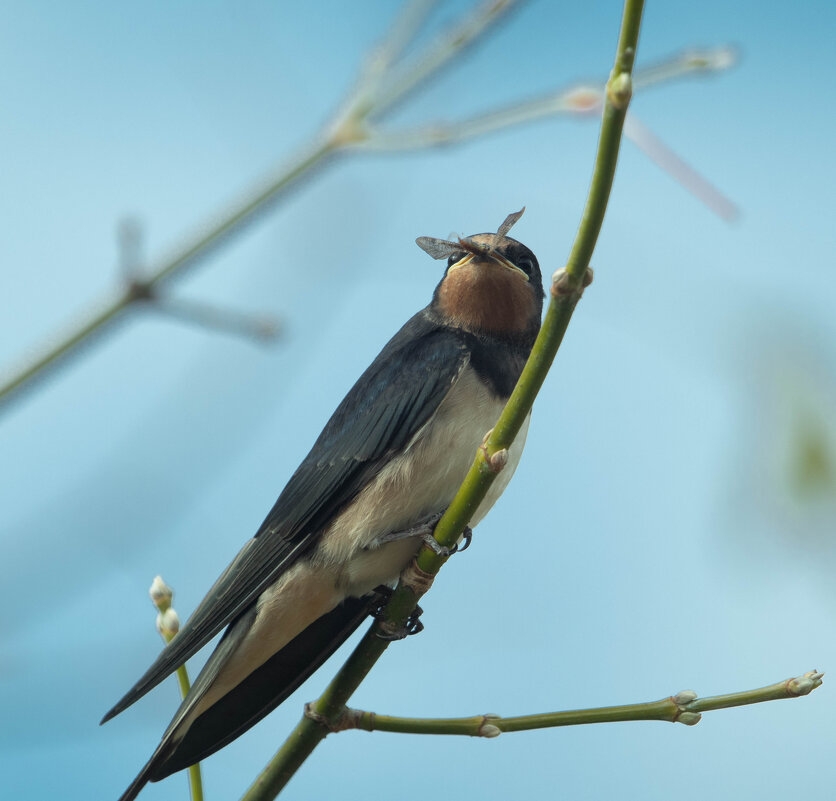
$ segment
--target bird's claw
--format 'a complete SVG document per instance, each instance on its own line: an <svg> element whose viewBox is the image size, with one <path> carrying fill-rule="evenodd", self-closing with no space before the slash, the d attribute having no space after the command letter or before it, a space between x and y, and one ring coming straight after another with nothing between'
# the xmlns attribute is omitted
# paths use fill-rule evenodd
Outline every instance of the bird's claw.
<svg viewBox="0 0 836 801"><path fill-rule="evenodd" d="M369 614L375 619L382 619L383 611L394 593L394 589L390 586L381 584L373 590L373 597L370 603L370 610Z"/></svg>
<svg viewBox="0 0 836 801"><path fill-rule="evenodd" d="M380 604L371 610L371 616L380 622L380 626L376 634L378 638L390 641L396 641L418 633L425 628L419 618L423 613L422 607L416 605L402 627L394 627L383 618L384 610L394 591L389 586L382 585L374 590L381 599Z"/></svg>
<svg viewBox="0 0 836 801"><path fill-rule="evenodd" d="M420 617L423 613L423 609L417 605L408 618L404 626L405 636L409 636L420 633L424 628L424 624L420 621Z"/></svg>
<svg viewBox="0 0 836 801"><path fill-rule="evenodd" d="M462 533L462 538L464 542L463 546L457 543L454 547L452 553L460 552L459 553L463 552L469 548L472 542L473 536L472 530L469 526L465 526Z"/></svg>
<svg viewBox="0 0 836 801"><path fill-rule="evenodd" d="M462 538L465 544L461 545L458 543L451 548L439 544L432 534L425 535L424 542L438 555L444 557L448 557L456 553L465 551L471 544L473 536L472 530L468 525L463 529Z"/></svg>
<svg viewBox="0 0 836 801"><path fill-rule="evenodd" d="M432 533L426 533L423 537L423 541L436 555L447 558L457 551L457 545L452 548L442 545L437 541Z"/></svg>

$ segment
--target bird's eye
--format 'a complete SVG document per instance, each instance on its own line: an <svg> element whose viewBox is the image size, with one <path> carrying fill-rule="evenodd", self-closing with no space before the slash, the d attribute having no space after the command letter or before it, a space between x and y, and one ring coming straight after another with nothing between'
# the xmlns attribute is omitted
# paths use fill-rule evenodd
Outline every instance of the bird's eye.
<svg viewBox="0 0 836 801"><path fill-rule="evenodd" d="M455 252L448 259L448 268L463 258L463 254L459 252Z"/></svg>
<svg viewBox="0 0 836 801"><path fill-rule="evenodd" d="M531 259L527 257L522 257L516 261L516 266L523 270L526 274L530 276L532 272L533 268L533 263Z"/></svg>

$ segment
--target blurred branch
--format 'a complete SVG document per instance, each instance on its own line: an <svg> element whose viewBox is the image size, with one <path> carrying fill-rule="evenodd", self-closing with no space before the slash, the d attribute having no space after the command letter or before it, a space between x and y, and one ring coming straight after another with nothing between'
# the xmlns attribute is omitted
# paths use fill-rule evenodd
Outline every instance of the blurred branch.
<svg viewBox="0 0 836 801"><path fill-rule="evenodd" d="M177 320L205 328L240 336L267 343L277 340L281 334L281 323L271 315L256 316L249 312L239 311L189 299L163 297L150 303L149 307L153 310Z"/></svg>
<svg viewBox="0 0 836 801"><path fill-rule="evenodd" d="M490 0L480 3L415 57L400 64L403 53L413 41L434 4L429 0L408 1L383 44L375 49L360 72L357 82L334 119L312 138L311 143L274 174L254 188L231 207L203 225L175 251L152 265L143 280L136 280L136 259L121 260L122 285L69 331L57 337L56 343L21 367L0 384L0 410L73 355L97 333L104 333L141 301L161 302L163 284L191 269L280 200L316 167L355 149L386 149L397 135L380 133L375 126L384 113L440 72L470 46L482 39L505 14L519 3L515 0ZM560 104L573 102L569 91L560 103L540 101L513 106L458 124L465 131L459 136L451 125L448 141L463 140L522 123L539 117L568 111ZM729 50L687 55L649 69L643 80L644 86L694 72L725 68L733 62ZM427 148L443 144L424 130L425 142L414 141L412 148ZM222 326L239 332L260 328L257 320L248 325ZM204 324L211 315L191 315L190 319ZM574 92L575 114L583 93ZM600 107L593 105L587 113Z"/></svg>
<svg viewBox="0 0 836 801"><path fill-rule="evenodd" d="M633 115L631 113L625 121L624 135L640 148L649 158L677 181L682 186L722 219L728 222L733 222L739 218L740 212L737 205L706 180Z"/></svg>
<svg viewBox="0 0 836 801"><path fill-rule="evenodd" d="M163 580L160 576L155 576L149 591L152 602L158 610L156 625L159 632L166 644L170 643L179 630L180 626L179 617L171 605L173 595L173 591ZM202 780L200 762L188 767L191 801L203 801ZM176 673L182 699L185 699L190 690L190 681L185 664L177 668Z"/></svg>
<svg viewBox="0 0 836 801"><path fill-rule="evenodd" d="M507 128L546 118L564 115L582 118L599 115L603 105L604 87L577 85L530 100L506 105L485 113L453 122L441 122L410 129L381 131L369 130L365 138L354 145L359 149L376 152L408 151L459 144ZM625 123L624 136L632 141L653 161L682 186L722 219L731 222L739 217L739 209L734 203L689 165L631 113ZM736 50L726 47L702 51L689 51L640 71L634 77L634 87L646 87L692 74L705 74L730 68L736 62Z"/></svg>
<svg viewBox="0 0 836 801"><path fill-rule="evenodd" d="M435 527L434 536L438 544L449 549L458 541L495 478L507 462L507 451L531 410L534 401L555 356L576 305L591 277L589 263L603 219L616 166L622 128L632 92L632 74L644 0L626 0L614 65L607 87L593 176L581 223L565 270L559 270L553 275L550 301L544 322L519 380L495 427L488 433L459 491ZM243 797L242 801L268 801L276 796L343 715L347 701L413 613L419 599L428 589L447 558L425 544L405 572L378 620L374 622L320 697L306 707L306 712L272 760Z"/></svg>
<svg viewBox="0 0 836 801"><path fill-rule="evenodd" d="M504 14L520 4L521 0L482 0L482 2L455 24L446 29L425 51L410 62L395 66L393 77L380 90L373 102L373 114L379 115L388 110L441 71L452 60L462 55L465 50L475 43L501 19Z"/></svg>
<svg viewBox="0 0 836 801"><path fill-rule="evenodd" d="M153 267L144 279L123 281L123 287L108 299L100 303L87 319L60 338L57 344L34 359L0 385L0 411L14 397L19 397L20 391L33 385L35 379L43 378L46 371L62 364L95 334L101 334L131 307L157 297L158 287L176 275L181 274L204 258L232 234L238 231L271 201L287 191L300 177L334 150L334 144L320 142L314 148L299 155L272 180L267 182L228 213L204 227L204 231Z"/></svg>
<svg viewBox="0 0 836 801"><path fill-rule="evenodd" d="M383 131L375 129L367 132L366 137L355 144L355 148L372 151L411 150L457 144L507 128L550 117L564 115L578 117L600 116L604 97L605 86L572 85L526 101L508 104L478 115L451 122L440 122L413 128ZM642 70L637 70L634 79L634 88L651 86L659 83L692 75L711 73L730 68L735 62L735 52L728 47L702 51L688 51Z"/></svg>
<svg viewBox="0 0 836 801"><path fill-rule="evenodd" d="M354 729L400 733L444 735L461 735L492 738L502 733L587 724L630 721L664 721L695 725L700 721L702 712L770 701L805 696L821 685L823 673L811 671L801 676L785 680L763 688L701 699L692 691L688 690L655 702L510 717L486 714L460 718L417 718L386 716L371 712L346 708L333 725L335 731Z"/></svg>

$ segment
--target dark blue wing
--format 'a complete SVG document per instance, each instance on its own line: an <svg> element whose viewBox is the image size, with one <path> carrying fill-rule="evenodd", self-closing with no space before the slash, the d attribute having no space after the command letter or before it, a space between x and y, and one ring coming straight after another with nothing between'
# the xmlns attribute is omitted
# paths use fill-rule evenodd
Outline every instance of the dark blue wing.
<svg viewBox="0 0 836 801"><path fill-rule="evenodd" d="M401 450L434 413L468 361L468 348L453 332L432 323L425 310L414 316L391 340L342 401L311 450L288 483L253 539L249 541L219 578L176 637L133 688L106 715L102 723L124 710L166 677L246 609L302 555L311 550L332 518L363 489L386 461Z"/></svg>

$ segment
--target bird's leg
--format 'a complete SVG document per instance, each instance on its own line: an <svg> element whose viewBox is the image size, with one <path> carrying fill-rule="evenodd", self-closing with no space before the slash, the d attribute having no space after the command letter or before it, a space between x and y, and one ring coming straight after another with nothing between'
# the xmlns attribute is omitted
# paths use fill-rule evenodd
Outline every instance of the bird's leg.
<svg viewBox="0 0 836 801"><path fill-rule="evenodd" d="M376 548L388 543L419 536L438 556L448 557L457 552L466 550L470 546L472 539L472 531L469 526L465 527L462 534L465 544L461 549L457 543L451 548L440 545L433 536L435 528L444 513L436 513L408 529L401 531L387 533L376 538L371 547Z"/></svg>
<svg viewBox="0 0 836 801"><path fill-rule="evenodd" d="M411 635L419 633L424 628L423 624L419 619L423 612L422 608L417 605L406 621L403 627L392 631L377 631L377 637L391 641L399 640ZM394 591L390 586L380 584L374 591L376 598L372 601L374 605L370 613L373 618L382 621L384 610Z"/></svg>
<svg viewBox="0 0 836 801"><path fill-rule="evenodd" d="M374 541L370 547L376 548L388 543L410 538L414 537L431 538L436 524L441 518L443 513L438 513L432 515L409 528L401 531L389 532L378 537Z"/></svg>

